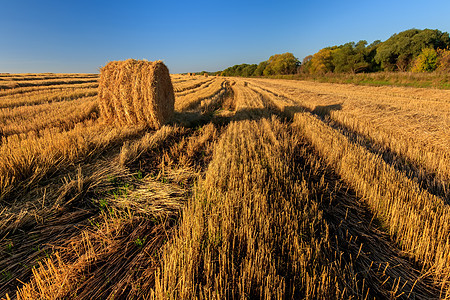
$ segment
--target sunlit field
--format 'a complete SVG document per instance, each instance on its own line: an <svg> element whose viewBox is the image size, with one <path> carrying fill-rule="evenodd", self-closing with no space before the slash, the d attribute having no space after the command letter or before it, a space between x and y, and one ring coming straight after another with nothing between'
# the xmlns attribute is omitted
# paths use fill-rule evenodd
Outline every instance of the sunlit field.
<svg viewBox="0 0 450 300"><path fill-rule="evenodd" d="M171 75L175 96L175 114L172 120L156 131L143 125L122 125L102 119L98 101L98 74L0 74L0 299L194 299L380 299L401 298L434 299L450 298L450 90L386 86L382 87L276 79Z"/></svg>

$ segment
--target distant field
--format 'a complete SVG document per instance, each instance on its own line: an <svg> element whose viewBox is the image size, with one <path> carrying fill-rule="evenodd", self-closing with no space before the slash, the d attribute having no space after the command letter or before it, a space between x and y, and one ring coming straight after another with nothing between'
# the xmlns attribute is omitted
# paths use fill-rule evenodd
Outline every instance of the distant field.
<svg viewBox="0 0 450 300"><path fill-rule="evenodd" d="M122 126L105 122L100 116L97 99L97 74L0 74L0 298L39 299L224 299L228 298L275 299L407 298L428 299L450 298L450 90L397 87L381 87L302 81L172 75L176 101L174 119L160 130L151 130L143 126Z"/></svg>

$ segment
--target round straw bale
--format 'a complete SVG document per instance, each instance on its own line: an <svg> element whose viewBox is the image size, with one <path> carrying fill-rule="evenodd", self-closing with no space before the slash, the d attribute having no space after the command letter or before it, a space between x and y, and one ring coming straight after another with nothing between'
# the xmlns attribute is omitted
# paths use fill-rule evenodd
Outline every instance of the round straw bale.
<svg viewBox="0 0 450 300"><path fill-rule="evenodd" d="M150 127L155 128L159 128L173 116L174 110L174 93L169 71L162 61L156 61L152 62L129 59L125 61L114 61L109 63L101 69L99 83L99 98L101 114L105 119L112 120L123 125L130 124L146 124Z"/></svg>
<svg viewBox="0 0 450 300"><path fill-rule="evenodd" d="M208 77L208 73L204 73L204 77Z"/></svg>

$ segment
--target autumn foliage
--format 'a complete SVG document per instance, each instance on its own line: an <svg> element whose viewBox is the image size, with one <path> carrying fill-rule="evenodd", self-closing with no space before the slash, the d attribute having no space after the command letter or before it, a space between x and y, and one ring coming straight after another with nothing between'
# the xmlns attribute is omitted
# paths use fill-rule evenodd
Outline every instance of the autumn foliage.
<svg viewBox="0 0 450 300"><path fill-rule="evenodd" d="M437 51L438 55L437 64L437 71L444 72L450 72L450 50L448 49L438 49Z"/></svg>
<svg viewBox="0 0 450 300"><path fill-rule="evenodd" d="M240 76L245 77L286 75L299 73L303 74L320 75L334 73L370 73L382 71L395 72L399 71L428 72L436 71L448 72L450 68L450 57L449 53L450 37L447 32L442 32L436 29L410 29L394 34L384 42L377 40L370 44L364 40L322 48L314 54L306 56L301 63L292 53L276 54L272 56L266 61L251 65L247 64L236 65L219 72L223 76Z"/></svg>

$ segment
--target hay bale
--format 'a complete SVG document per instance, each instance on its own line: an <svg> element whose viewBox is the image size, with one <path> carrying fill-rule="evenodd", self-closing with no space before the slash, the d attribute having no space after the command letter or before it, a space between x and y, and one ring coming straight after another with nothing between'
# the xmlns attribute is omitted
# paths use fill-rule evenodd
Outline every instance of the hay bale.
<svg viewBox="0 0 450 300"><path fill-rule="evenodd" d="M117 121L122 125L133 124L146 124L150 127L156 129L160 127L173 117L174 109L174 104L175 100L174 93L169 71L162 61L156 61L152 62L129 59L125 61L116 61L110 62L100 70L100 74L98 92L101 116L108 120Z"/></svg>
<svg viewBox="0 0 450 300"><path fill-rule="evenodd" d="M208 73L204 73L204 77L208 77L209 76Z"/></svg>

